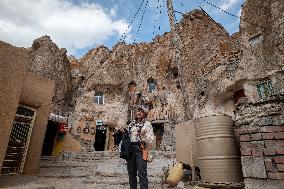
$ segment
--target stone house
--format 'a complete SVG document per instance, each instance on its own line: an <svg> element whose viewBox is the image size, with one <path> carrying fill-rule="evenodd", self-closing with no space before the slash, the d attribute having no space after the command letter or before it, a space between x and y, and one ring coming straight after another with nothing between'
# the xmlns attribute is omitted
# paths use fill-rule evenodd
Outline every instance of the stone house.
<svg viewBox="0 0 284 189"><path fill-rule="evenodd" d="M54 89L54 82L38 76L28 71L28 67L30 54L29 50L21 48L17 48L3 42L0 42L0 58L1 62L0 75L0 102L1 106L0 111L1 112L0 127L1 136L0 139L1 143L0 152L0 162L1 174L20 174L18 173L31 174L36 173L38 169L42 146L47 122L52 100Z"/></svg>
<svg viewBox="0 0 284 189"><path fill-rule="evenodd" d="M81 73L86 79L81 86L76 102L75 110L72 116L74 119L74 134L93 143L95 137L87 138L81 131L87 127L96 131L95 127L97 122L101 120L112 127L105 127L106 138L111 139L113 132L106 129L126 125L127 120L133 119L135 108L139 105L143 105L147 106L151 109L148 117L154 126L157 137L156 145L157 149L169 151L174 151L175 147L174 128L176 123L181 122L185 120L185 112L193 113L190 106L184 107L182 102L185 100L178 82L178 76L177 69L173 62L174 52L174 47L171 42L172 34L167 32L165 35L156 37L152 43L146 43L127 45L124 43L118 43L111 51L102 45L88 52L84 57L79 60L80 65L79 69ZM211 54L221 51L225 55L220 55L221 59L229 53L231 49L236 49L233 54L237 57L240 53L233 39L229 36L227 32L216 23L202 11L194 10L186 16L178 25L179 30L182 41L182 55L181 57L184 70L184 78L182 78L187 85L186 91L192 96L194 91L192 86L197 77L192 74L194 68L203 62L208 61L212 58L218 59ZM106 149L110 150L113 144L105 144ZM202 54L204 58L200 58L198 54ZM207 43L198 43L202 41ZM97 99L104 99L100 101Z"/></svg>
<svg viewBox="0 0 284 189"><path fill-rule="evenodd" d="M247 0L243 6L240 27L240 32L230 36L222 26L214 21L207 13L201 10L194 10L187 14L183 18L176 26L181 40L180 49L181 71L175 64L175 46L173 42L171 32L158 36L150 43L129 44L121 43L116 44L111 50L103 46L99 46L91 50L79 60L74 57L70 57L68 62L64 50L60 50L47 36L36 40L33 46L32 60L33 64L29 65L30 70L40 74L46 78L52 78L56 76L56 100L63 99L63 103L52 107L53 112L67 116L69 107L73 107L69 121L71 128L68 133L69 137L66 141L64 151L91 151L96 150L100 151L113 150L115 143L114 133L117 128L125 126L129 120L133 119L137 107L141 105L147 106L150 110L147 118L151 121L156 135L156 149L174 153L176 148L175 130L177 125L198 120L205 117L227 115L233 121L231 126L235 133L235 146L240 157L238 162L242 169L243 178L246 188L283 188L283 141L284 125L283 120L284 71L283 32L284 4L279 0L266 1Z"/></svg>
<svg viewBox="0 0 284 189"><path fill-rule="evenodd" d="M156 37L153 42L128 45L119 42L111 51L102 45L90 51L80 61L79 71L87 79L81 86L74 113L72 114L74 127L86 128L89 123L95 128L98 120L114 127L119 127L132 117L135 105L140 104L146 105L151 108L149 118L155 128L162 127L161 131L156 132L158 141L157 149L168 151L175 151L175 125L189 120L193 121L203 117L215 115L229 115L234 122L237 144L241 153L241 162L245 183L248 187L253 185L280 188L283 174L282 163L283 107L282 103L283 89L283 29L281 24L283 17L283 5L278 1L272 1L258 2L251 0L244 3L240 28L240 33L229 36L222 26L214 21L203 11L195 10L186 15L177 26L181 41L181 55L182 79L185 84L185 95L181 91L181 85L178 80L179 72L174 64L174 47L172 43L172 33L167 33ZM110 150L111 142L106 140L105 150ZM106 138L111 139L112 133L106 129ZM260 11L253 11L256 5ZM74 134L80 136L74 129ZM101 97L104 101L97 101ZM268 22L271 26L267 27Z"/></svg>

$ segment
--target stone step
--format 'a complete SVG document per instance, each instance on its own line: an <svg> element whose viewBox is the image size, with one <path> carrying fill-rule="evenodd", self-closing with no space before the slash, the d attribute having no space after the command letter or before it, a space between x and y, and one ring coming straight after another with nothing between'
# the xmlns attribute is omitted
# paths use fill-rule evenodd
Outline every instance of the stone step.
<svg viewBox="0 0 284 189"><path fill-rule="evenodd" d="M87 179L81 182L85 184L108 185L128 185L128 177L107 177L101 178L103 177L99 177L95 179ZM149 181L149 185L161 185L162 181L160 178L156 178L148 177Z"/></svg>
<svg viewBox="0 0 284 189"><path fill-rule="evenodd" d="M101 152L95 151L94 151L86 153L86 152L79 153L65 152L63 152L59 155L61 156L42 156L41 159L43 161L86 161L103 160L116 159L120 159L119 152L115 151L105 151ZM171 153L167 153L160 151L155 151L151 153L153 153L153 157L158 159L160 158L173 159L175 158L175 154Z"/></svg>
<svg viewBox="0 0 284 189"><path fill-rule="evenodd" d="M36 188L34 189L56 189L55 186L41 186ZM31 187L30 189L32 189Z"/></svg>
<svg viewBox="0 0 284 189"><path fill-rule="evenodd" d="M56 183L56 189L63 189L67 188L74 189L78 188L91 189L128 189L128 177L126 165L126 160L119 158L119 152L92 152L88 154L62 153L60 157L42 157L40 163L40 173L38 174L39 178L51 180ZM174 160L171 156L167 157L165 153L157 152L154 155L154 159L152 163L148 163L148 174L150 189L156 189L161 188L163 173L163 168L171 164Z"/></svg>

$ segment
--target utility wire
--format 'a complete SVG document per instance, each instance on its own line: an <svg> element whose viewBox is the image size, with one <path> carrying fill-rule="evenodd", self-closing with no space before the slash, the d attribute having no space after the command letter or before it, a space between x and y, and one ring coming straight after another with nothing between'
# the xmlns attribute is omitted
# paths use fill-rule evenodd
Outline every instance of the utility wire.
<svg viewBox="0 0 284 189"><path fill-rule="evenodd" d="M184 7L184 6L181 0L180 3L182 7L183 9Z"/></svg>
<svg viewBox="0 0 284 189"><path fill-rule="evenodd" d="M130 22L130 24L129 24L127 29L126 30L123 34L121 38L120 40L119 38L119 42L122 41L124 42L126 38L126 35L131 26L139 13L141 9L143 4L144 4L145 0L142 0L139 6L137 11L135 13L133 17ZM80 87L84 84L92 77L93 77L94 74L95 76L95 72L94 72L90 74L83 82ZM102 65L103 64L99 65L102 66ZM148 4L148 1L147 2Z"/></svg>
<svg viewBox="0 0 284 189"><path fill-rule="evenodd" d="M212 6L231 16L239 19L252 25L256 26L265 30L271 31L278 34L282 35L283 34L279 32L274 30L271 28L264 27L260 25L247 20L243 19L239 16L233 14L229 12L224 10L218 6L214 4L207 1L208 0L203 0L203 1L211 6Z"/></svg>
<svg viewBox="0 0 284 189"><path fill-rule="evenodd" d="M241 43L238 41L237 45L241 46L248 50L257 57L261 60L262 58L257 54L250 49L245 45ZM204 13L214 22L217 26L223 30L223 28L209 15L203 8L199 6ZM230 40L232 39L228 36L226 37ZM249 37L247 34L245 35L248 37Z"/></svg>
<svg viewBox="0 0 284 189"><path fill-rule="evenodd" d="M135 19L140 11L145 0L142 0L141 4L140 5L133 18L128 26L128 27L122 36L122 40L121 38L119 41L123 40L123 42L126 38L127 31L129 30ZM216 8L229 15L237 18L244 21L257 26L263 28L263 27L256 24L252 23L240 18L241 17L232 14L209 2L205 0L202 0L206 3ZM137 37L140 31L143 20L147 7L149 0L147 0L144 9L140 22L136 36ZM88 76L78 88L82 87L95 73L94 71L93 73ZM50 105L55 104L64 100L66 99L64 98L60 99L47 105ZM260 57L257 55L249 49L244 45L240 43L238 44L241 45L252 52L252 53L258 57ZM180 14L185 15L184 13L177 11L173 11ZM162 12L161 10L162 6L160 3L160 16ZM182 40L181 39L182 45L184 45L184 41ZM165 0L162 0L163 4L164 4L165 4ZM183 3L181 2L182 7L183 7ZM160 25L159 27L159 32L160 30ZM160 0L158 0L159 3ZM265 28L263 29L268 29L266 28ZM136 41L136 40L137 39L133 40ZM206 14L208 15L207 12ZM162 5L164 6L166 5ZM154 27L155 29L155 26Z"/></svg>
<svg viewBox="0 0 284 189"><path fill-rule="evenodd" d="M266 28L257 24L251 22L241 18L241 17L235 15L224 10L216 5L211 3L206 0L202 0L206 3L214 7L231 16L239 19L243 21L256 26L265 30L270 30L269 28ZM254 52L246 46L243 44L239 42L236 44L239 45L250 51L250 52L260 59L262 59L259 55ZM217 23L216 22L201 6L199 6L204 13L217 25L221 28L221 26ZM275 31L271 29L272 32L273 31L275 33L282 35L282 33ZM184 13L177 11L173 11L178 13L184 15L185 15ZM182 39L181 41L184 46L184 42ZM250 37L247 34L245 35L248 37ZM229 39L229 36L228 37Z"/></svg>
<svg viewBox="0 0 284 189"><path fill-rule="evenodd" d="M135 43L137 39L142 25L145 14L147 7L147 6L149 2L149 0L147 0L145 5L144 10L142 14L142 17L141 17L137 32L135 37L134 42Z"/></svg>
<svg viewBox="0 0 284 189"><path fill-rule="evenodd" d="M152 34L155 35L157 20L158 22L158 14L159 10L160 0L157 0L157 5L155 15L155 19L154 23L153 30Z"/></svg>
<svg viewBox="0 0 284 189"><path fill-rule="evenodd" d="M123 41L126 39L126 35L127 33L134 21L141 9L143 4L144 4L145 0L142 0L139 6L137 11L135 13L129 25L128 26L128 27L119 40L120 41L118 42ZM81 87L83 87L84 83L85 85L89 79L94 76L96 72L94 72L90 74L77 88L77 89ZM41 106L47 106L55 104L59 104L59 102L61 102L65 100L66 100L67 97L65 97L63 98L51 103L43 105ZM147 3L145 7L147 6L148 2L148 0L147 1ZM101 63L100 68L102 65ZM76 93L78 92L77 90ZM144 11L145 13L145 10Z"/></svg>
<svg viewBox="0 0 284 189"><path fill-rule="evenodd" d="M204 13L205 14L213 21L213 23L223 30L223 28L209 15L203 8L199 6ZM243 44L238 41L237 44L237 45L241 46L245 48L255 55L257 57L260 59L262 59L259 55L255 53L250 49ZM230 36L227 36L228 39L231 40ZM218 51L215 56L219 53ZM207 63L206 63L207 65L210 61Z"/></svg>
<svg viewBox="0 0 284 189"><path fill-rule="evenodd" d="M140 4L138 9L135 14L133 18L128 26L128 27L124 33L123 34L120 40L119 41L123 40L123 42L126 38L126 35L128 31L133 23L136 17L140 11L142 7L142 5L143 5L145 0L142 0L141 4Z"/></svg>
<svg viewBox="0 0 284 189"><path fill-rule="evenodd" d="M165 8L166 3L165 0L162 0L162 3L160 3L159 10L160 15L158 16L161 17L162 16L162 12L163 8L162 10L163 7ZM158 27L159 30L159 34L161 31L161 27L159 23L159 29ZM163 5L164 6L162 6L162 5Z"/></svg>
<svg viewBox="0 0 284 189"><path fill-rule="evenodd" d="M184 16L185 14L186 16L186 14L179 11L174 10L174 13L178 13Z"/></svg>

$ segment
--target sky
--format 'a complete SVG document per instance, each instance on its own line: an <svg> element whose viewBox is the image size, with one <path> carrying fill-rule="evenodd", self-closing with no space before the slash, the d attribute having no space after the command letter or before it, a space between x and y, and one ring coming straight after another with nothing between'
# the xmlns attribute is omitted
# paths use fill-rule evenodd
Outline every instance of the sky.
<svg viewBox="0 0 284 189"><path fill-rule="evenodd" d="M156 35L162 35L170 30L167 12L166 0L0 0L0 40L19 47L31 47L34 39L47 35L61 48L66 48L68 55L75 55L78 59L91 49L99 45L105 45L110 49L118 42L124 40L128 43L150 42L154 39ZM205 2L206 0L173 0L174 10L181 13L175 13L177 22L181 20L183 13L189 12L200 7L206 11L216 22L221 23L230 34L239 31L239 19L226 14ZM207 0L208 1L235 15L240 16L241 12L241 6L245 0Z"/></svg>

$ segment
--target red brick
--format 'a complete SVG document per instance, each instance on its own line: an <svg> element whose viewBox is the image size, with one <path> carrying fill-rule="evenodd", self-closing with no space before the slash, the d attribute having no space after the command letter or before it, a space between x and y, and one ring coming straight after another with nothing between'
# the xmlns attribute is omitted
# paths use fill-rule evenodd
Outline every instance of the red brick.
<svg viewBox="0 0 284 189"><path fill-rule="evenodd" d="M275 180L284 180L284 172L279 172L275 173L269 172L267 174L268 178Z"/></svg>
<svg viewBox="0 0 284 189"><path fill-rule="evenodd" d="M284 125L280 125L282 126L278 126L278 132L284 132Z"/></svg>
<svg viewBox="0 0 284 189"><path fill-rule="evenodd" d="M269 148L272 147L276 148L280 147L284 147L284 140L266 140L265 143L265 147Z"/></svg>
<svg viewBox="0 0 284 189"><path fill-rule="evenodd" d="M264 142L262 141L253 141L251 142L241 142L240 144L242 149L243 148L256 148L257 149L265 147L264 146Z"/></svg>
<svg viewBox="0 0 284 189"><path fill-rule="evenodd" d="M263 161L265 162L266 171L274 172L273 171L273 164L271 159Z"/></svg>
<svg viewBox="0 0 284 189"><path fill-rule="evenodd" d="M284 148L283 147L281 148L277 148L275 149L277 154L282 155L284 155Z"/></svg>
<svg viewBox="0 0 284 189"><path fill-rule="evenodd" d="M255 133L259 131L258 130L257 128L241 128L234 130L236 131L238 135L247 134Z"/></svg>
<svg viewBox="0 0 284 189"><path fill-rule="evenodd" d="M278 133L275 134L275 139L284 139L284 132L280 132Z"/></svg>
<svg viewBox="0 0 284 189"><path fill-rule="evenodd" d="M241 149L241 156L251 156L252 154L252 153L251 149Z"/></svg>
<svg viewBox="0 0 284 189"><path fill-rule="evenodd" d="M264 151L264 155L269 156L276 155L276 151L273 149L265 149Z"/></svg>
<svg viewBox="0 0 284 189"><path fill-rule="evenodd" d="M284 172L284 164L276 164L276 167L278 171L283 172Z"/></svg>
<svg viewBox="0 0 284 189"><path fill-rule="evenodd" d="M278 164L284 164L284 157L273 157L274 162Z"/></svg>
<svg viewBox="0 0 284 189"><path fill-rule="evenodd" d="M274 134L272 133L263 133L261 134L263 139L274 139Z"/></svg>
<svg viewBox="0 0 284 189"><path fill-rule="evenodd" d="M238 137L239 139L240 134L240 130L236 128L234 128L234 132L237 138Z"/></svg>
<svg viewBox="0 0 284 189"><path fill-rule="evenodd" d="M251 136L252 140L256 141L261 140L262 140L262 137L260 133L255 133L257 134L252 134Z"/></svg>
<svg viewBox="0 0 284 189"><path fill-rule="evenodd" d="M275 180L284 180L284 172L280 172L274 173L268 172L267 174L268 178Z"/></svg>
<svg viewBox="0 0 284 189"><path fill-rule="evenodd" d="M282 126L264 126L260 128L260 132L266 133L275 132L284 132L284 127Z"/></svg>
<svg viewBox="0 0 284 189"><path fill-rule="evenodd" d="M257 157L263 157L263 151L262 150L252 149L252 156Z"/></svg>
<svg viewBox="0 0 284 189"><path fill-rule="evenodd" d="M251 141L251 137L248 135L241 135L240 138L241 143L242 142Z"/></svg>
<svg viewBox="0 0 284 189"><path fill-rule="evenodd" d="M277 173L277 176L279 180L284 180L284 172L281 172Z"/></svg>
<svg viewBox="0 0 284 189"><path fill-rule="evenodd" d="M277 173L269 172L267 172L267 175L269 179L277 180L278 178Z"/></svg>

